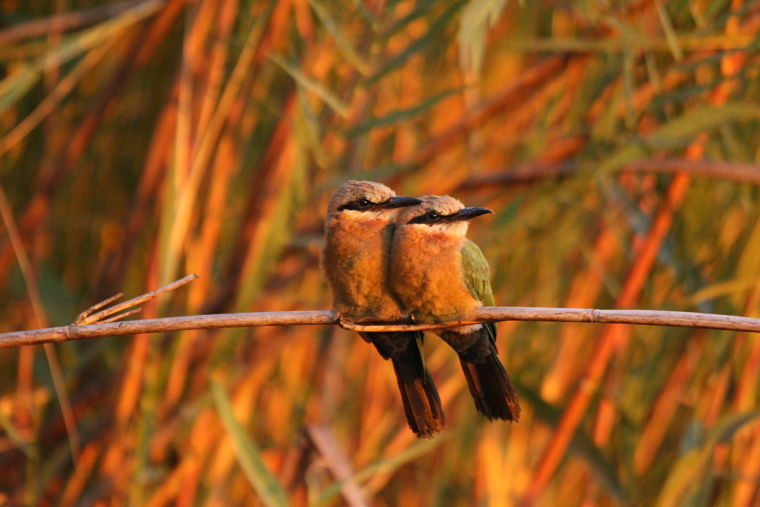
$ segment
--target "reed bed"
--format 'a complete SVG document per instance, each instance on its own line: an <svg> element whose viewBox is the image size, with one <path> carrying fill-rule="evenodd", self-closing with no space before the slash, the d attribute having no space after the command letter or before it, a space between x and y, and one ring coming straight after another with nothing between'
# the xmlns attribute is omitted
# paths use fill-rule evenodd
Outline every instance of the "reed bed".
<svg viewBox="0 0 760 507"><path fill-rule="evenodd" d="M378 179L409 195L448 194L497 212L470 229L491 263L496 302L500 305L700 311L757 317L760 312L760 227L758 199L760 100L759 52L760 2L736 0L586 2L378 0L343 2L316 0L161 0L22 2L4 1L0 49L0 332L70 324L80 311L114 293L141 294L192 272L200 279L170 296L144 303L142 318L208 313L330 309L330 296L319 268L322 220L330 192L346 178ZM406 427L391 367L356 335L334 326L196 330L0 350L0 504L25 505L688 505L750 506L760 503L760 336L740 332L609 324L507 322L499 324L498 349L524 400L519 424L488 423L475 413L453 353L431 334L424 349L446 409L448 428L432 440L417 440Z"/></svg>

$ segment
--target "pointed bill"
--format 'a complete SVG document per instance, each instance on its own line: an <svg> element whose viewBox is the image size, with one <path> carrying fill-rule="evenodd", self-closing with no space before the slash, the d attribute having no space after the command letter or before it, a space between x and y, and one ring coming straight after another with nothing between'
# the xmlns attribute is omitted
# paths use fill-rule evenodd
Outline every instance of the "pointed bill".
<svg viewBox="0 0 760 507"><path fill-rule="evenodd" d="M421 200L413 197L403 196L394 196L380 206L387 208L397 208L411 206L421 204L422 202Z"/></svg>
<svg viewBox="0 0 760 507"><path fill-rule="evenodd" d="M456 220L469 220L482 215L487 214L491 214L494 212L489 209L477 207L468 207L460 210L452 217Z"/></svg>

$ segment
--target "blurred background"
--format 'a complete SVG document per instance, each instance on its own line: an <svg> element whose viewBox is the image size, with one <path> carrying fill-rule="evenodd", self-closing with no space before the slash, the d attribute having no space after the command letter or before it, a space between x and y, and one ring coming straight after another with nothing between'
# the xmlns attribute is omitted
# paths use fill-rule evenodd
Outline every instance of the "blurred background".
<svg viewBox="0 0 760 507"><path fill-rule="evenodd" d="M758 41L760 2L736 0L620 1L203 0L47 1L3 0L0 20L0 332L69 324L81 310L118 291L130 298L193 272L201 277L187 287L144 305L141 317L246 311L329 309L332 303L318 263L326 198L349 177L383 181L405 195L449 194L497 213L474 223L470 233L491 263L496 302L502 305L686 310L757 316L760 303L760 177ZM431 335L424 350L445 404L448 428L434 439L417 441L406 425L391 366L356 335L331 326L216 330L106 338L0 351L0 504L19 505L516 505L756 505L760 500L760 339L756 335L682 328L515 322L499 324L499 353L520 390L524 411L519 424L488 423L476 413L453 352Z"/></svg>

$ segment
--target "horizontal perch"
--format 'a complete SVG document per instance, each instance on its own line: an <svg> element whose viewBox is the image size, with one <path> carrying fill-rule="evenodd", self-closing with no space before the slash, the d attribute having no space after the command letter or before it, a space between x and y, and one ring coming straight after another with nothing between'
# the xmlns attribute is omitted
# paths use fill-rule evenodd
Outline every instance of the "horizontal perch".
<svg viewBox="0 0 760 507"><path fill-rule="evenodd" d="M109 336L187 330L238 327L300 325L340 325L346 329L358 331L396 331L433 329L489 321L542 321L608 323L691 327L752 332L760 332L760 319L747 317L689 312L642 310L611 310L533 307L482 307L473 314L470 320L438 324L406 324L400 323L378 324L361 324L339 320L332 311L291 311L221 314L173 317L81 325L75 325L0 334L0 348Z"/></svg>

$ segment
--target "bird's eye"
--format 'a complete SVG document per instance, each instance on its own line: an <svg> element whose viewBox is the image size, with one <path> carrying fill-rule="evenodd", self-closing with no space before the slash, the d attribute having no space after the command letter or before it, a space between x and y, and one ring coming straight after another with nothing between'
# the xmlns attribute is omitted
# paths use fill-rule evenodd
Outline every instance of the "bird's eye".
<svg viewBox="0 0 760 507"><path fill-rule="evenodd" d="M432 210L428 212L428 218L432 220L437 220L439 217L440 219L440 214L436 211L434 210Z"/></svg>
<svg viewBox="0 0 760 507"><path fill-rule="evenodd" d="M366 207L370 206L371 202L366 198L361 198L358 203L362 208L366 208Z"/></svg>

